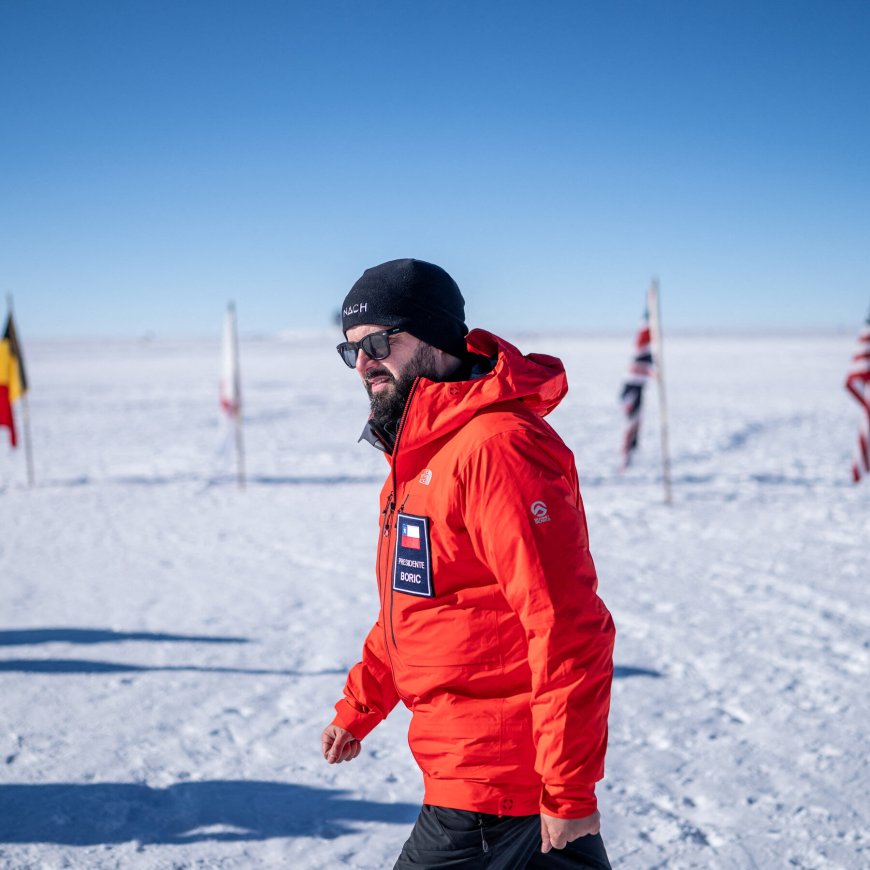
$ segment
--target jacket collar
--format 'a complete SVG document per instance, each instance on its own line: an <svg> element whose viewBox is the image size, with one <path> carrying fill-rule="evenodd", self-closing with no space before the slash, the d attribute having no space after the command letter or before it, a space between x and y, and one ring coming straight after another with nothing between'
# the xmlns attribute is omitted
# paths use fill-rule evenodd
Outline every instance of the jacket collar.
<svg viewBox="0 0 870 870"><path fill-rule="evenodd" d="M405 422L401 438L401 451L403 455L459 428L476 414L487 408L517 400L522 401L543 417L556 407L567 392L567 380L562 362L554 357L541 354L523 355L515 346L491 333L477 329L468 334L467 343L470 365L455 380L437 382L421 377L405 411ZM359 439L365 440L391 457L396 439L396 434L375 425L369 419Z"/></svg>

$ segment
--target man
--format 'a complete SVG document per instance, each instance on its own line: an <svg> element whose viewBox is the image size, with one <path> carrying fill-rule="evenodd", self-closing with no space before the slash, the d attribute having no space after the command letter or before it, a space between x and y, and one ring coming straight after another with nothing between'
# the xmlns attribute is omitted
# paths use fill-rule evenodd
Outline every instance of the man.
<svg viewBox="0 0 870 870"><path fill-rule="evenodd" d="M594 787L603 774L612 669L613 623L599 597L573 455L543 418L568 391L563 365L555 357L522 354L510 344L483 330L467 332L461 291L445 270L420 260L389 261L366 271L348 293L341 312L345 341L337 347L346 365L356 368L370 397L371 416L362 436L387 455L391 469L382 490L376 564L380 603L378 619L364 642L362 660L351 670L335 718L322 734L323 755L330 764L354 759L363 739L402 700L412 712L408 741L425 780L424 806L395 867L466 868L610 867L601 839Z"/></svg>

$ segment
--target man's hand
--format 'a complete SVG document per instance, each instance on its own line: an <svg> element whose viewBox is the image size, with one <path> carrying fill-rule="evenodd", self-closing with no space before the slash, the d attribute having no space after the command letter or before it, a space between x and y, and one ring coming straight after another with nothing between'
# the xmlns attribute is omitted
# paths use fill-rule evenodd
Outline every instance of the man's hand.
<svg viewBox="0 0 870 870"><path fill-rule="evenodd" d="M541 812L541 823L542 853L548 853L552 848L563 849L567 843L583 836L597 834L600 830L600 813L596 811L592 814L580 819L564 819L553 817Z"/></svg>
<svg viewBox="0 0 870 870"><path fill-rule="evenodd" d="M330 724L322 733L321 739L323 756L328 763L332 764L352 760L360 754L361 744L350 732L336 725Z"/></svg>

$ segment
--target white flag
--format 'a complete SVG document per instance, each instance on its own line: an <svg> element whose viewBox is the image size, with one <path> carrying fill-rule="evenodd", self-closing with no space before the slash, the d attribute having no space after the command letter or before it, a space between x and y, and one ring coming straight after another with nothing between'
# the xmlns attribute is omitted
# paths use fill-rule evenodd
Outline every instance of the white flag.
<svg viewBox="0 0 870 870"><path fill-rule="evenodd" d="M234 305L230 303L226 311L222 353L222 374L220 388L220 403L225 412L232 418L239 417L241 410L241 397L237 334L236 329L236 315Z"/></svg>

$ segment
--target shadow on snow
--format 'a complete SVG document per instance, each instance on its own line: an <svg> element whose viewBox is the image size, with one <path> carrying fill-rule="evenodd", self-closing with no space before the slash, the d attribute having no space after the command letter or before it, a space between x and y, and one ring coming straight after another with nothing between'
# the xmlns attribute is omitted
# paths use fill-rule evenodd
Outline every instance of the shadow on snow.
<svg viewBox="0 0 870 870"><path fill-rule="evenodd" d="M108 485L140 486L147 487L169 486L177 484L199 484L206 489L225 486L237 486L237 477L231 474L207 475L192 473L165 474L136 474L109 476L104 478L87 476L63 479L51 479L39 482L37 488L72 488ZM352 474L290 475L249 474L245 481L250 485L257 484L265 486L325 486L382 484L384 475L379 474L360 475ZM8 487L0 487L0 492L5 491Z"/></svg>
<svg viewBox="0 0 870 870"><path fill-rule="evenodd" d="M617 666L614 667L614 679L641 676L655 678L660 678L664 675L659 671L640 667L628 666Z"/></svg>
<svg viewBox="0 0 870 870"><path fill-rule="evenodd" d="M38 674L97 674L171 672L191 672L225 674L258 675L271 675L291 677L320 676L335 674L342 675L347 673L347 668L331 669L307 672L292 670L183 665L149 666L132 664L71 659L13 659L0 661L0 672L12 672Z"/></svg>
<svg viewBox="0 0 870 870"><path fill-rule="evenodd" d="M403 803L381 803L349 799L344 792L308 786L262 781L206 781L179 783L163 789L128 783L0 785L0 843L48 843L85 846L137 842L144 844L182 844L203 841L250 841L281 837L310 836L332 839L355 831L354 823L368 822L413 823L420 806Z"/></svg>
<svg viewBox="0 0 870 870"><path fill-rule="evenodd" d="M305 671L274 669L239 668L215 666L175 665L151 666L89 660L67 659L11 659L0 661L0 673L11 672L38 674L107 674L169 672L193 672L223 674L268 675L295 677L342 675L347 674L347 668L324 669L317 671ZM637 677L660 678L664 675L660 671L640 667L616 665L614 669L614 679Z"/></svg>
<svg viewBox="0 0 870 870"><path fill-rule="evenodd" d="M58 642L80 644L92 644L131 641L166 642L220 643L249 643L248 638L234 637L200 636L142 632L123 632L103 629L56 627L35 629L0 630L0 646L13 645L32 645Z"/></svg>

